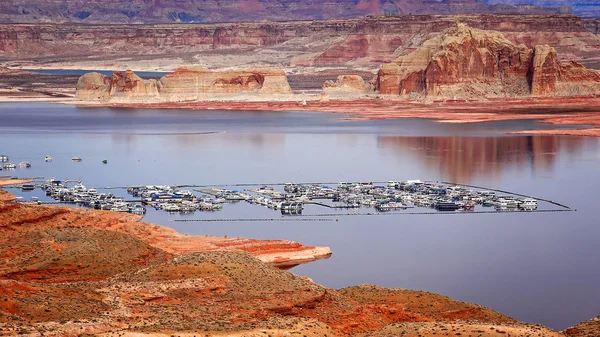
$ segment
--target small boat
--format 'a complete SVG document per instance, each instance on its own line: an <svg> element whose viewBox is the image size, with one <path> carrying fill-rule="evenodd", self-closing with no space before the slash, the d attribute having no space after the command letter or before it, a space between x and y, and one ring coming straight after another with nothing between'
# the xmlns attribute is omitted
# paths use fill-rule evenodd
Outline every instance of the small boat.
<svg viewBox="0 0 600 337"><path fill-rule="evenodd" d="M460 207L460 205L456 203L452 202L446 202L442 201L435 204L434 205L435 209L439 211L455 211L459 209Z"/></svg>
<svg viewBox="0 0 600 337"><path fill-rule="evenodd" d="M20 162L19 165L21 167L28 168L32 167L31 166L30 162L24 161L26 162Z"/></svg>
<svg viewBox="0 0 600 337"><path fill-rule="evenodd" d="M44 159L46 162L49 162L53 160L53 157L49 155L46 155Z"/></svg>
<svg viewBox="0 0 600 337"><path fill-rule="evenodd" d="M9 160L9 157L6 155L0 155L0 162L5 162Z"/></svg>
<svg viewBox="0 0 600 337"><path fill-rule="evenodd" d="M82 160L82 158L76 156L72 158L72 161L81 162Z"/></svg>
<svg viewBox="0 0 600 337"><path fill-rule="evenodd" d="M102 161L103 164L107 164L108 161L105 159L103 160Z"/></svg>
<svg viewBox="0 0 600 337"><path fill-rule="evenodd" d="M6 169L16 169L17 166L15 164L9 163L7 163L3 165L3 168Z"/></svg>
<svg viewBox="0 0 600 337"><path fill-rule="evenodd" d="M34 185L30 184L23 184L21 187L22 191L31 191L35 189Z"/></svg>
<svg viewBox="0 0 600 337"><path fill-rule="evenodd" d="M522 201L519 206L520 209L525 210L536 210L538 206L538 203L536 199L530 198L524 198L526 199L522 199Z"/></svg>

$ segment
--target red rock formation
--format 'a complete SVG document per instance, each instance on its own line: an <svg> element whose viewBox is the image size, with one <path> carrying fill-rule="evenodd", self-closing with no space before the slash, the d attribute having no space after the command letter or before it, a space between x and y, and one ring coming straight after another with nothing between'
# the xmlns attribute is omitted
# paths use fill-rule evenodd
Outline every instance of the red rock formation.
<svg viewBox="0 0 600 337"><path fill-rule="evenodd" d="M362 77L358 75L339 75L336 82L330 81L326 81L323 85L323 90L334 91L344 91L360 93L365 93L370 91L370 85L364 81Z"/></svg>
<svg viewBox="0 0 600 337"><path fill-rule="evenodd" d="M123 73L119 72L114 72L111 79L109 94L110 100L121 99L127 100L138 99L150 100L158 96L158 89L159 84L154 80L145 80L140 77L130 70Z"/></svg>
<svg viewBox="0 0 600 337"><path fill-rule="evenodd" d="M345 100L353 100L357 98L362 98L367 94L373 92L373 87L371 83L366 83L362 77L358 75L340 75L335 82L330 80L324 82L322 88L321 101L329 101L330 99Z"/></svg>
<svg viewBox="0 0 600 337"><path fill-rule="evenodd" d="M282 70L268 69L255 69L220 71L213 71L202 68L192 68L190 69L182 68L160 79L160 92L161 98L167 101L184 101L208 99L212 95L250 94L261 95L267 95L290 94L292 93L285 74Z"/></svg>
<svg viewBox="0 0 600 337"><path fill-rule="evenodd" d="M593 95L600 94L600 74L592 70L588 70L576 63L563 63L558 60L555 50L548 46L537 46L532 50L523 45L516 46L505 38L501 33L470 28L463 24L458 23L435 38L428 40L416 51L400 57L393 62L382 66L378 73L376 87L382 94L453 99L476 99L498 97Z"/></svg>
<svg viewBox="0 0 600 337"><path fill-rule="evenodd" d="M548 46L535 46L534 51L531 92L532 96L552 96L556 89L556 83L559 72L559 66L555 49Z"/></svg>
<svg viewBox="0 0 600 337"><path fill-rule="evenodd" d="M76 92L76 98L85 101L97 101L95 100L105 101L110 100L114 102L148 102L155 101L158 95L158 83L154 80L144 80L128 69L126 72L114 72L111 78L95 72L85 74L81 76L78 82Z"/></svg>
<svg viewBox="0 0 600 337"><path fill-rule="evenodd" d="M78 81L76 89L76 98L80 100L86 100L84 101L95 100L103 100L107 99L110 92L111 85L111 81L108 77L96 72L92 72L82 75Z"/></svg>
<svg viewBox="0 0 600 337"><path fill-rule="evenodd" d="M270 69L257 69L218 71L213 71L203 68L182 68L157 80L144 80L128 69L125 73L115 72L110 80L105 76L95 73L89 73L82 76L78 82L76 98L83 100L98 100L119 103L140 102L173 102L198 101L230 97L237 94L251 95L247 97L237 96L241 101L253 97L291 94L292 92L285 74L282 70Z"/></svg>

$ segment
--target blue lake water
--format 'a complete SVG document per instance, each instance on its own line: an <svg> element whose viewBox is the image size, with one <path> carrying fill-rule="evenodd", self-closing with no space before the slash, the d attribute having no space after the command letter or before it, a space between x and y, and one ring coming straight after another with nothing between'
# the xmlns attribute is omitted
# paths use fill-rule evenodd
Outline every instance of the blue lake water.
<svg viewBox="0 0 600 337"><path fill-rule="evenodd" d="M0 153L10 155L11 162L30 161L32 168L0 173L4 175L83 180L88 187L164 184L218 184L298 182L377 181L416 179L451 181L507 190L557 201L575 208L577 212L449 215L339 216L336 221L318 222L289 221L215 222L171 222L175 219L241 218L279 218L274 211L242 203L227 205L224 211L183 216L150 211L145 221L172 227L182 233L265 239L290 239L309 245L330 246L334 253L330 259L295 267L292 272L310 277L316 282L332 288L368 283L389 287L420 289L443 294L459 300L481 304L520 320L562 329L600 314L600 251L597 244L600 234L597 217L600 164L600 142L596 138L549 136L508 136L508 131L549 127L534 121L515 121L458 125L418 119L371 121L344 120L345 115L301 112L252 112L90 108L34 103L0 104ZM35 194L13 190L26 199ZM54 162L44 163L47 153L54 157ZM82 163L71 162L73 156L83 157Z"/></svg>

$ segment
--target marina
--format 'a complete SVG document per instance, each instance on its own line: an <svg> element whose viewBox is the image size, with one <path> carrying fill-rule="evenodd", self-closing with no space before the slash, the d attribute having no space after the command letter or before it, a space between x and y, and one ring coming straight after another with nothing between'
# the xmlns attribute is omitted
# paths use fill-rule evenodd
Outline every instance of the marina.
<svg viewBox="0 0 600 337"><path fill-rule="evenodd" d="M239 189L225 186L201 187L197 185L152 185L121 187L88 188L79 180L58 180L51 178L44 180L37 179L35 183L16 186L23 191L43 190L47 198L41 199L37 196L22 198L20 202L31 202L39 204L63 204L96 209L145 215L147 207L169 213L190 213L206 211L210 212L226 210L228 205L241 202L270 209L279 212L283 216L301 216L307 207L336 210L352 210L352 215L370 215L382 213L400 214L410 208L410 214L451 213L473 213L557 211L573 211L570 207L550 201L504 191L496 191L474 186L469 187L450 183L415 180L396 181L392 180L382 184L371 182L339 182L335 184L303 183L261 184L254 186L239 184L247 188ZM328 212L319 211L310 213L315 216L328 216ZM336 216L342 214L338 212L329 215Z"/></svg>

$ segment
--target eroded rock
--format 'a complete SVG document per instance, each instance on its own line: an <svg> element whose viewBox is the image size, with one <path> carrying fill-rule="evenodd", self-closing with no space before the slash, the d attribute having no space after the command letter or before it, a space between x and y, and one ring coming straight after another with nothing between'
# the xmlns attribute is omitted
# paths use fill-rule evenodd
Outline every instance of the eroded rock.
<svg viewBox="0 0 600 337"><path fill-rule="evenodd" d="M600 75L597 71L589 70L576 62L562 63L558 58L555 50L548 46L535 46L532 50L524 45L514 45L499 32L474 29L457 22L454 26L444 31L441 35L426 41L419 49L398 58L392 63L383 65L378 72L376 87L380 93L388 95L427 97L443 99L478 99L500 97L519 97L538 96L549 97L581 95L596 95L600 93Z"/></svg>
<svg viewBox="0 0 600 337"><path fill-rule="evenodd" d="M108 99L110 93L111 85L111 81L108 77L96 72L90 72L92 73L87 73L81 76L78 81L76 91L76 98L80 100L91 101L100 100L104 100Z"/></svg>
<svg viewBox="0 0 600 337"><path fill-rule="evenodd" d="M285 72L278 69L253 69L218 71L209 70L205 68L182 68L164 76L159 80L145 80L131 71L113 73L112 79L97 73L90 73L82 76L77 87L77 98L83 100L96 100L119 103L158 102L175 102L198 101L230 98L235 94L239 100L245 100L267 95L283 95L292 94Z"/></svg>

